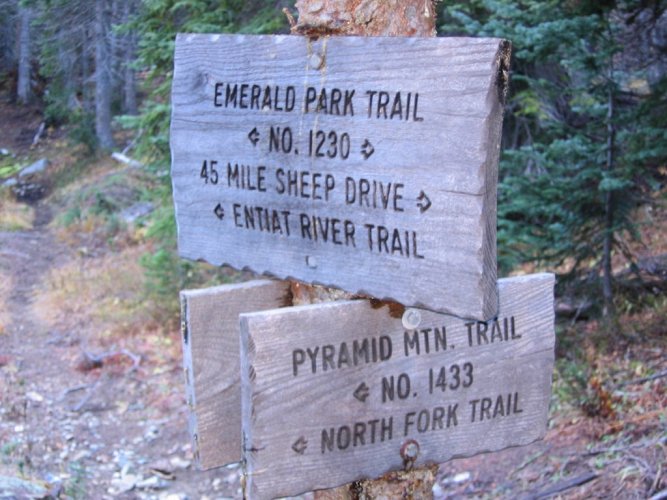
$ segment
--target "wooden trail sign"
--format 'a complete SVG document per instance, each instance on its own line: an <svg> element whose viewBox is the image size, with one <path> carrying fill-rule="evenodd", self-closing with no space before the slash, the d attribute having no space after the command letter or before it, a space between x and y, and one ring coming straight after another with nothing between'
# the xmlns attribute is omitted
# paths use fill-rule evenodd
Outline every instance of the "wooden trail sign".
<svg viewBox="0 0 667 500"><path fill-rule="evenodd" d="M187 403L189 411L188 424L193 443L193 451L201 468L207 469L241 461L241 431L239 352L239 313L266 310L289 305L289 284L284 282L258 280L244 283L181 292L182 324L182 340Z"/></svg>
<svg viewBox="0 0 667 500"><path fill-rule="evenodd" d="M497 166L509 53L508 43L498 39L463 38L323 37L313 42L306 37L233 35L179 35L176 42L171 135L172 173L180 255L336 288L468 318L488 319L497 313L496 274L496 200Z"/></svg>
<svg viewBox="0 0 667 500"><path fill-rule="evenodd" d="M422 311L420 325L414 330L404 330L401 320L392 318L386 307L374 309L369 301L346 301L282 309L241 315L241 379L246 489L249 498L261 499L293 495L315 489L329 488L364 478L375 478L388 471L526 444L542 437L546 429L554 355L554 328L553 275L547 273L499 280L500 316L487 324Z"/></svg>

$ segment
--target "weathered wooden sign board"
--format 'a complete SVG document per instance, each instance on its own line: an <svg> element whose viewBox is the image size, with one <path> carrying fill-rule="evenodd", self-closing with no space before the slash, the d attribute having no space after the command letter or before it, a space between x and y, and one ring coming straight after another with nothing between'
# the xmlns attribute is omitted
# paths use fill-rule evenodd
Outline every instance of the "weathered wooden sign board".
<svg viewBox="0 0 667 500"><path fill-rule="evenodd" d="M374 309L368 301L346 301L290 308L241 315L241 379L246 489L249 498L261 499L292 495L315 489L328 488L409 466L443 462L452 458L526 444L542 437L546 430L554 352L553 274L541 274L499 280L500 317L487 323L468 321L423 311L421 324L416 330L404 330L400 319L391 318L386 307Z"/></svg>
<svg viewBox="0 0 667 500"><path fill-rule="evenodd" d="M180 254L185 257L328 286L467 318L488 319L497 313L496 274L496 200L497 166L509 48L502 39L325 37L313 42L306 37L233 35L178 35L176 43L171 126L172 172Z"/></svg>
<svg viewBox="0 0 667 500"><path fill-rule="evenodd" d="M206 469L241 461L241 416L239 354L239 315L244 312L261 311L284 306L289 295L289 284L285 282L258 280L245 283L181 292L182 324L182 342L189 429L193 442L193 451L201 468Z"/></svg>

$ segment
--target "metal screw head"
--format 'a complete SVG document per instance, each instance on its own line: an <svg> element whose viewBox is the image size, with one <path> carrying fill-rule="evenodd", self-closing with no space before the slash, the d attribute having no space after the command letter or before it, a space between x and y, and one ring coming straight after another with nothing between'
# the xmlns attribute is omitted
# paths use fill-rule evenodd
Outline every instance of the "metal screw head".
<svg viewBox="0 0 667 500"><path fill-rule="evenodd" d="M404 461L414 461L418 457L420 449L419 444L415 440L411 439L403 443L402 448L401 446L400 452L401 456Z"/></svg>
<svg viewBox="0 0 667 500"><path fill-rule="evenodd" d="M405 329L411 330L415 329L420 325L421 321L421 313L419 310L410 308L406 309L402 317L402 323Z"/></svg>
<svg viewBox="0 0 667 500"><path fill-rule="evenodd" d="M314 70L319 70L322 66L324 62L324 58L319 54L318 53L314 53L310 55L309 60L309 66Z"/></svg>

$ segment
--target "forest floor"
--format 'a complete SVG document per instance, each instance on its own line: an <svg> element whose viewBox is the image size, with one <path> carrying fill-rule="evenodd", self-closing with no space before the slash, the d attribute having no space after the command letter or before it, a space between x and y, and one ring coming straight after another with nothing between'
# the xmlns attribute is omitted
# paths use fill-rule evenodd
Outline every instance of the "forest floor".
<svg viewBox="0 0 667 500"><path fill-rule="evenodd" d="M34 180L48 187L46 196L27 204L14 200L8 188L0 188L0 498L130 498L180 499L242 497L239 465L200 473L194 464L187 427L178 325L158 313L160 308L145 298L145 271L140 264L141 256L156 251L141 218L130 215L146 207L143 194L154 186L145 174L105 158L89 161L54 130L48 130L36 146L30 145L41 120L37 112L19 110L0 98L0 146L17 157L9 160L24 164L48 156L51 166ZM434 498L667 498L667 298L658 295L638 306L630 300L621 318L621 333L611 339L595 319L560 324L551 411L546 438L531 445L454 461L441 465L434 491ZM655 246L645 251L655 254L667 253L667 209L664 196L653 212L647 229Z"/></svg>

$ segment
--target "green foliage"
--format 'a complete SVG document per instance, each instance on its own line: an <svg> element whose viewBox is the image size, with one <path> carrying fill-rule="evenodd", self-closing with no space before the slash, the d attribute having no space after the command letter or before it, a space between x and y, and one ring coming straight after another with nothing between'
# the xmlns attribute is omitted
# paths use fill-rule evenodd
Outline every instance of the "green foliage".
<svg viewBox="0 0 667 500"><path fill-rule="evenodd" d="M178 313L178 292L182 289L225 280L224 272L180 259L176 253L176 232L169 177L162 174L169 163L169 128L171 113L169 98L173 73L174 40L178 32L207 33L273 33L287 30L287 23L280 9L280 2L261 0L246 1L236 0L146 0L140 13L133 19L128 28L139 33L139 66L148 69L145 84L148 94L138 117L125 116L118 119L122 126L140 131L141 136L136 153L151 165L151 169L158 177L158 185L152 195L152 201L159 206L149 221L147 236L155 242L155 251L144 256L141 261L146 273L147 283L146 288L147 296L154 302L157 313L165 319L172 319Z"/></svg>
<svg viewBox="0 0 667 500"><path fill-rule="evenodd" d="M604 266L606 242L619 253L621 240L639 237L633 219L633 211L657 186L657 166L667 160L665 82L653 88L650 96L635 95L623 83L636 74L620 41L629 28L626 20L645 6L636 4L521 0L473 0L469 2L441 6L441 30L446 34L461 34L507 38L513 43L512 83L505 122L504 151L501 158L498 209L499 266L506 271L529 260L548 267L567 264L572 276L601 275Z"/></svg>
<svg viewBox="0 0 667 500"><path fill-rule="evenodd" d="M68 136L74 143L84 145L89 155L91 155L95 153L98 143L97 137L95 133L95 118L93 114L82 110L79 110L75 112L70 112L70 119L69 117L70 126Z"/></svg>
<svg viewBox="0 0 667 500"><path fill-rule="evenodd" d="M286 22L277 2L262 0L245 1L237 0L146 0L141 11L130 24L129 28L137 31L140 35L139 48L139 65L148 69L146 83L150 95L143 105L141 114L137 117L123 117L120 122L125 126L141 130L143 138L138 147L141 156L155 163L167 163L169 158L169 144L168 135L170 119L169 95L173 73L174 40L178 32L204 33L273 33L287 30Z"/></svg>

